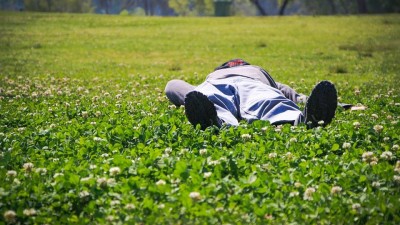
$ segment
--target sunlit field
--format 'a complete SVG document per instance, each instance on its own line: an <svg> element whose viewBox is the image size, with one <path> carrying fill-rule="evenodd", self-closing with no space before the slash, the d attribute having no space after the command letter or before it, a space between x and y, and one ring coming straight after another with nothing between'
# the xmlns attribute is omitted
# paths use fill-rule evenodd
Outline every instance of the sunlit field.
<svg viewBox="0 0 400 225"><path fill-rule="evenodd" d="M27 224L400 224L400 90L399 86L400 56L400 15L317 17L294 17L170 18L66 14L0 13L0 224L14 223ZM162 90L169 79L182 79L197 85L219 65L233 58L240 58L264 68L279 82L287 84L307 95L318 81L329 80L335 84L341 102L366 106L365 110L346 110L338 108L335 119L327 127L307 130L305 126L272 126L268 122L242 123L237 127L209 128L203 131L187 122L183 108L177 108L169 103Z"/></svg>

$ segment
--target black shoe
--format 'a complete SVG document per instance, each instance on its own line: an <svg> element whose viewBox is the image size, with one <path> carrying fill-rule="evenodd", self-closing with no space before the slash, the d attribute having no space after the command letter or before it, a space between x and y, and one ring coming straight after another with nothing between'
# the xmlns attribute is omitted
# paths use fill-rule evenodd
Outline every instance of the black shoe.
<svg viewBox="0 0 400 225"><path fill-rule="evenodd" d="M334 117L337 106L337 93L336 89L332 83L328 81L322 81L316 85L312 91L308 99L306 104L305 113L306 123L308 128L313 128L319 126L325 126L331 122Z"/></svg>
<svg viewBox="0 0 400 225"><path fill-rule="evenodd" d="M184 104L186 117L188 118L189 122L195 126L198 124L200 124L202 130L206 129L207 127L215 125L219 127L221 126L220 121L217 115L216 109L213 103L203 94L197 91L192 91L186 95Z"/></svg>

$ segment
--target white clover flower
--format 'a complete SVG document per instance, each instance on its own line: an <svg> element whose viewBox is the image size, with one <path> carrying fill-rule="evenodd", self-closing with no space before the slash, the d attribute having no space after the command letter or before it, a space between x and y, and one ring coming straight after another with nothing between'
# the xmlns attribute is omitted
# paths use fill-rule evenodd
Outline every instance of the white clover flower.
<svg viewBox="0 0 400 225"><path fill-rule="evenodd" d="M375 118L373 119L378 119L380 117L376 114L372 114L371 117Z"/></svg>
<svg viewBox="0 0 400 225"><path fill-rule="evenodd" d="M120 205L120 201L118 200L112 200L110 203L111 206Z"/></svg>
<svg viewBox="0 0 400 225"><path fill-rule="evenodd" d="M38 168L34 171L37 173L42 174L40 175L45 175L47 173L47 169L45 168Z"/></svg>
<svg viewBox="0 0 400 225"><path fill-rule="evenodd" d="M208 165L213 165L213 166L221 164L220 163L220 161L218 160L210 160L208 163Z"/></svg>
<svg viewBox="0 0 400 225"><path fill-rule="evenodd" d="M395 167L394 171L400 173L400 161L397 161Z"/></svg>
<svg viewBox="0 0 400 225"><path fill-rule="evenodd" d="M29 208L31 209L25 209L23 210L23 214L26 216L33 216L37 215L37 211L33 208Z"/></svg>
<svg viewBox="0 0 400 225"><path fill-rule="evenodd" d="M353 123L354 128L358 129L359 127L360 129L361 124L360 123L356 121L356 122Z"/></svg>
<svg viewBox="0 0 400 225"><path fill-rule="evenodd" d="M377 165L378 162L376 161L371 161L370 164L372 166Z"/></svg>
<svg viewBox="0 0 400 225"><path fill-rule="evenodd" d="M291 138L290 138L289 142L293 143L297 142L297 138L293 138L295 137Z"/></svg>
<svg viewBox="0 0 400 225"><path fill-rule="evenodd" d="M109 172L111 176L114 176L119 174L120 172L121 174L121 169L118 167L113 167L109 169Z"/></svg>
<svg viewBox="0 0 400 225"><path fill-rule="evenodd" d="M30 163L24 163L23 167L26 172L32 172L33 168L34 168L34 164L29 162Z"/></svg>
<svg viewBox="0 0 400 225"><path fill-rule="evenodd" d="M339 186L333 186L331 189L331 194L339 194L342 190L343 189Z"/></svg>
<svg viewBox="0 0 400 225"><path fill-rule="evenodd" d="M80 180L82 183L90 181L92 177L83 177L85 178L81 178Z"/></svg>
<svg viewBox="0 0 400 225"><path fill-rule="evenodd" d="M303 198L305 200L310 200L314 199L312 198L313 192L314 194L316 190L314 189L316 188L310 187L306 189L304 193Z"/></svg>
<svg viewBox="0 0 400 225"><path fill-rule="evenodd" d="M190 198L194 200L200 200L201 198L201 196L199 192L191 192L189 195Z"/></svg>
<svg viewBox="0 0 400 225"><path fill-rule="evenodd" d="M186 148L182 148L184 149L181 149L180 154L182 155L190 151Z"/></svg>
<svg viewBox="0 0 400 225"><path fill-rule="evenodd" d="M364 152L362 155L363 161L368 161L366 160L370 158L373 157L374 154L372 153L374 152L367 151L369 152Z"/></svg>
<svg viewBox="0 0 400 225"><path fill-rule="evenodd" d="M6 174L7 176L8 177L16 177L17 176L17 172L13 170L9 170L9 172L8 170Z"/></svg>
<svg viewBox="0 0 400 225"><path fill-rule="evenodd" d="M285 155L286 158L290 160L291 158L292 160L294 156L293 155L291 152L287 152Z"/></svg>
<svg viewBox="0 0 400 225"><path fill-rule="evenodd" d="M7 210L6 212L5 210L4 217L5 221L8 223L14 223L16 220L17 215L16 215L15 211L11 210Z"/></svg>
<svg viewBox="0 0 400 225"><path fill-rule="evenodd" d="M245 140L250 140L251 139L251 135L249 134L243 134L242 133L241 138Z"/></svg>
<svg viewBox="0 0 400 225"><path fill-rule="evenodd" d="M103 188L107 187L107 179L103 177L102 178L98 178L97 180L97 184L101 187Z"/></svg>
<svg viewBox="0 0 400 225"><path fill-rule="evenodd" d="M276 158L277 157L277 153L273 152L274 153L269 153L268 157L271 158Z"/></svg>
<svg viewBox="0 0 400 225"><path fill-rule="evenodd" d="M351 148L351 143L345 142L344 142L342 146L343 149L347 149Z"/></svg>
<svg viewBox="0 0 400 225"><path fill-rule="evenodd" d="M90 122L90 125L94 125L98 124L94 121Z"/></svg>
<svg viewBox="0 0 400 225"><path fill-rule="evenodd" d="M53 177L54 178L56 178L60 176L64 176L64 174L62 173L55 173Z"/></svg>
<svg viewBox="0 0 400 225"><path fill-rule="evenodd" d="M298 188L302 186L303 185L299 182L295 182L294 185L297 189Z"/></svg>
<svg viewBox="0 0 400 225"><path fill-rule="evenodd" d="M164 150L165 155L166 154L168 154L172 153L172 148L168 147Z"/></svg>
<svg viewBox="0 0 400 225"><path fill-rule="evenodd" d="M83 118L87 118L88 116L88 112L86 111L82 111L81 115Z"/></svg>
<svg viewBox="0 0 400 225"><path fill-rule="evenodd" d="M181 180L178 178L176 179L172 179L170 180L171 184L175 184L173 185L179 184Z"/></svg>
<svg viewBox="0 0 400 225"><path fill-rule="evenodd" d="M223 212L224 210L224 208L222 207L218 207L214 209L217 211L215 212Z"/></svg>
<svg viewBox="0 0 400 225"><path fill-rule="evenodd" d="M226 163L227 159L225 156L222 157L218 160L221 161L225 161Z"/></svg>
<svg viewBox="0 0 400 225"><path fill-rule="evenodd" d="M84 198L90 196L90 193L88 191L84 190L85 191L81 191L79 194L79 197L82 198Z"/></svg>
<svg viewBox="0 0 400 225"><path fill-rule="evenodd" d="M390 139L390 137L384 137L383 141L384 139L384 142L388 142Z"/></svg>
<svg viewBox="0 0 400 225"><path fill-rule="evenodd" d="M88 167L91 169L96 169L97 167L97 165L92 164Z"/></svg>
<svg viewBox="0 0 400 225"><path fill-rule="evenodd" d="M396 144L392 146L392 149L396 151L397 150L399 149L399 145Z"/></svg>
<svg viewBox="0 0 400 225"><path fill-rule="evenodd" d="M241 218L247 222L250 222L250 217L248 213L244 213L246 214L242 214Z"/></svg>
<svg viewBox="0 0 400 225"><path fill-rule="evenodd" d="M166 184L167 183L163 180L161 179L157 181L156 184L158 186L162 186Z"/></svg>
<svg viewBox="0 0 400 225"><path fill-rule="evenodd" d="M127 205L126 203L125 209L130 210L132 210L136 208L134 204L130 203L128 203Z"/></svg>
<svg viewBox="0 0 400 225"><path fill-rule="evenodd" d="M382 132L383 128L383 126L381 125L376 125L372 128L378 133Z"/></svg>
<svg viewBox="0 0 400 225"><path fill-rule="evenodd" d="M103 114L99 111L96 111L95 114L96 117L99 117Z"/></svg>
<svg viewBox="0 0 400 225"><path fill-rule="evenodd" d="M111 187L116 185L116 182L114 178L111 178L107 179L107 186L110 186Z"/></svg>
<svg viewBox="0 0 400 225"><path fill-rule="evenodd" d="M207 154L207 149L200 149L199 152L200 155L203 155Z"/></svg>
<svg viewBox="0 0 400 225"><path fill-rule="evenodd" d="M380 186L380 182L373 182L372 185L374 187L379 188Z"/></svg>
<svg viewBox="0 0 400 225"><path fill-rule="evenodd" d="M289 197L294 197L299 196L299 192L297 191L292 191L294 192L290 192Z"/></svg>
<svg viewBox="0 0 400 225"><path fill-rule="evenodd" d="M118 94L114 97L117 99L120 99L122 96L122 94Z"/></svg>
<svg viewBox="0 0 400 225"><path fill-rule="evenodd" d="M368 163L373 166L374 165L376 165L378 161L378 158L374 156L373 152L364 152L362 156L362 159L363 161Z"/></svg>
<svg viewBox="0 0 400 225"><path fill-rule="evenodd" d="M361 205L358 203L354 203L353 205L352 203L352 208L353 210L357 210L361 208Z"/></svg>
<svg viewBox="0 0 400 225"><path fill-rule="evenodd" d="M204 178L208 178L212 176L212 172L205 172L203 175Z"/></svg>
<svg viewBox="0 0 400 225"><path fill-rule="evenodd" d="M106 217L106 220L109 222L111 222L115 220L114 216L110 215Z"/></svg>
<svg viewBox="0 0 400 225"><path fill-rule="evenodd" d="M272 220L275 218L270 214L265 214L264 217L266 220Z"/></svg>
<svg viewBox="0 0 400 225"><path fill-rule="evenodd" d="M104 140L103 139L99 137L95 137L92 139L96 142L100 142Z"/></svg>
<svg viewBox="0 0 400 225"><path fill-rule="evenodd" d="M393 178L395 182L400 183L400 176L398 175L394 175Z"/></svg>
<svg viewBox="0 0 400 225"><path fill-rule="evenodd" d="M20 179L14 178L13 182L15 185L19 185L22 183L18 180Z"/></svg>
<svg viewBox="0 0 400 225"><path fill-rule="evenodd" d="M392 152L388 151L384 151L380 156L380 158L387 160L391 160L393 156Z"/></svg>
<svg viewBox="0 0 400 225"><path fill-rule="evenodd" d="M323 122L325 121L322 120L318 121L318 123L319 125L323 125L325 123Z"/></svg>
<svg viewBox="0 0 400 225"><path fill-rule="evenodd" d="M165 208L165 204L162 203L158 205L159 210L160 209L164 209Z"/></svg>
<svg viewBox="0 0 400 225"><path fill-rule="evenodd" d="M100 155L101 157L105 158L109 157L109 154L108 153L104 153Z"/></svg>

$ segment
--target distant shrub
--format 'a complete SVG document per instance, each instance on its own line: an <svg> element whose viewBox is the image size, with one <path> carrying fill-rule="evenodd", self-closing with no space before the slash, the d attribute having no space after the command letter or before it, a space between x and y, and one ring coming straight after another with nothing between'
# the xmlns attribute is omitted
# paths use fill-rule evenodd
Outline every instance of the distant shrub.
<svg viewBox="0 0 400 225"><path fill-rule="evenodd" d="M125 9L121 11L119 15L124 16L128 16L129 15L129 11Z"/></svg>

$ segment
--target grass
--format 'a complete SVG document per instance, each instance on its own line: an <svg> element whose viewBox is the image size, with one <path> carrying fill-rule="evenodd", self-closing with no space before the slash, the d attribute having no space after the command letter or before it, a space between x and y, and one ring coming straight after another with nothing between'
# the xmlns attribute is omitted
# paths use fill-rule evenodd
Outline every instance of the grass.
<svg viewBox="0 0 400 225"><path fill-rule="evenodd" d="M396 15L374 16L232 18L151 18L66 14L12 13L0 12L0 223L67 224L107 223L184 224L255 224L400 224L400 211L399 90L397 86L400 54L400 17ZM304 125L275 127L263 121L223 129L216 133L212 128L202 132L188 124L183 109L170 106L162 91L168 80L177 78L198 84L217 66L227 60L238 57L267 69L277 81L289 84L302 93L309 93L316 81L326 79L334 81L342 102L366 104L367 109L362 111L345 111L339 108L332 124L323 129L306 130Z"/></svg>

